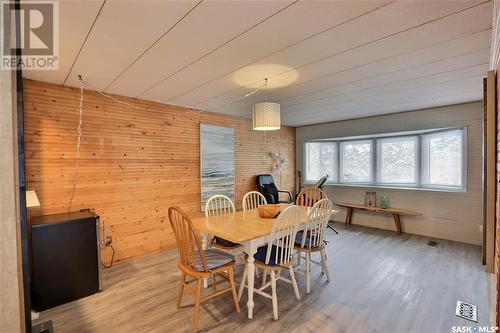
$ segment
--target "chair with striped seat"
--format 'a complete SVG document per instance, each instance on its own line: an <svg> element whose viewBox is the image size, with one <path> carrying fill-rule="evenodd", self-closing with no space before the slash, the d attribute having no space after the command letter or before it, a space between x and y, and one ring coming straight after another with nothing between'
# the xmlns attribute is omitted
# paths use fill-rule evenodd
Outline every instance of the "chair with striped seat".
<svg viewBox="0 0 500 333"><path fill-rule="evenodd" d="M295 239L298 226L301 220L301 211L299 207L295 206L290 206L283 210L273 223L269 239L268 244L258 248L254 257L256 266L264 271L264 276L269 272L272 280L267 284L264 278L263 285L259 288L254 289L254 292L272 300L273 308L273 319L278 320L278 303L276 289L276 281L281 280L293 285L296 298L300 300L300 295L294 273L293 262L293 255ZM239 289L238 297L240 300L247 281L247 265L245 265L242 282ZM284 270L288 270L290 275L290 279L285 278L280 273ZM263 291L271 286L271 294Z"/></svg>
<svg viewBox="0 0 500 333"><path fill-rule="evenodd" d="M234 305L237 312L240 311L234 279L234 274L235 260L233 256L217 249L202 250L201 241L199 236L196 232L190 219L184 211L178 207L170 207L168 210L169 219L174 233L180 257L178 266L181 271L180 286L177 298L177 308L181 305L184 287L195 297L194 315L192 325L192 331L197 332L200 303L227 292L231 292L233 297ZM205 279L213 275L212 282L213 291L209 294L202 297L201 292L204 278ZM228 281L230 286L224 289L217 289L216 275ZM197 284L194 290L189 285L189 284L196 281ZM186 281L186 277L192 278L192 281Z"/></svg>
<svg viewBox="0 0 500 333"><path fill-rule="evenodd" d="M322 266L322 272L326 273L327 281L330 282L330 274L328 268L327 259L325 251L325 244L324 237L327 225L332 212L333 205L331 201L325 198L316 202L309 212L306 221L306 228L302 231L298 232L295 242L295 249L297 250L298 264L295 270L300 274L304 274L306 279L306 293L310 294L311 266L312 263L318 264ZM312 261L311 254L319 252L321 256L321 262ZM305 259L305 267L301 263L301 259Z"/></svg>

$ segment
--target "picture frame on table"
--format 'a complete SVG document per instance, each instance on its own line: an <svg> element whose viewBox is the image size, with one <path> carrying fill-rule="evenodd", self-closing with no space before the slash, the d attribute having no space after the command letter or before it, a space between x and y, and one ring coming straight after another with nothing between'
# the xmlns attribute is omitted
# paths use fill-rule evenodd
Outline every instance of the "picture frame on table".
<svg viewBox="0 0 500 333"><path fill-rule="evenodd" d="M376 196L376 192L366 192L365 195L365 206L370 207L376 207L376 201L377 203Z"/></svg>

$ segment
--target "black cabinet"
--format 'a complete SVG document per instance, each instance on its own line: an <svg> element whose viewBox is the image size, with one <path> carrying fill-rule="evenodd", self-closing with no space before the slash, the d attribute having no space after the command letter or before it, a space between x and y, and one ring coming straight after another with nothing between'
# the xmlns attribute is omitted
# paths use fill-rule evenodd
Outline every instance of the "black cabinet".
<svg viewBox="0 0 500 333"><path fill-rule="evenodd" d="M34 310L40 311L93 294L101 290L100 276L99 229L99 216L88 210L82 211L34 217L31 220L31 252L32 258L31 262L32 278L32 306Z"/></svg>

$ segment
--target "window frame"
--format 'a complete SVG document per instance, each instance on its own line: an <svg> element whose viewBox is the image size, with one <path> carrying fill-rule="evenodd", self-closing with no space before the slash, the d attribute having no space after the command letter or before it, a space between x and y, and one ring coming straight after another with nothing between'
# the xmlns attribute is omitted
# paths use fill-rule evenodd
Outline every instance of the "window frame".
<svg viewBox="0 0 500 333"><path fill-rule="evenodd" d="M375 154L377 155L377 165L375 168L377 172L375 184L383 186L406 187L417 187L421 181L421 142L421 137L416 134L411 135L405 135L384 137L380 137L375 140L377 145ZM380 157L382 153L381 145L382 141L387 140L396 140L402 138L415 138L415 150L414 154L415 162L415 182L384 182L380 179L381 173L381 161Z"/></svg>
<svg viewBox="0 0 500 333"><path fill-rule="evenodd" d="M456 192L467 192L467 177L468 173L467 166L467 126L462 128L458 128L446 129L421 134L421 144L424 136L429 135L434 135L442 133L461 131L462 137L462 149L461 178L461 186L431 184L424 182L424 177L427 177L424 173L424 153L423 144L420 151L421 169L421 187L424 188L442 190Z"/></svg>
<svg viewBox="0 0 500 333"><path fill-rule="evenodd" d="M467 168L467 149L468 129L466 125L463 127L443 128L426 130L378 134L372 135L354 136L326 139L305 140L303 143L303 170L307 169L307 151L306 144L314 142L323 142L334 143L336 146L335 150L336 154L334 168L336 169L337 179L329 178L325 185L332 186L398 189L415 190L442 191L449 192L467 192L468 169ZM424 159L423 136L456 131L461 131L462 135L462 161L461 170L462 182L461 186L441 185L433 185L424 183ZM381 167L379 159L381 153L380 144L384 139L396 139L406 137L416 137L416 169L415 171L416 183L408 183L382 182L379 178L379 168ZM343 181L343 144L355 141L371 141L371 182L347 182ZM314 184L315 180L307 180L304 173L304 185Z"/></svg>
<svg viewBox="0 0 500 333"><path fill-rule="evenodd" d="M316 183L318 179L316 180L307 180L307 156L308 152L307 143L330 143L334 145L334 150L335 154L334 159L334 168L337 169L336 175L330 175L326 182L326 183L337 184L340 177L338 170L339 158L339 145L337 141L329 140L322 140L320 141L316 140L314 141L310 141L304 142L303 150L304 152L304 169L303 180L305 184L312 184Z"/></svg>
<svg viewBox="0 0 500 333"><path fill-rule="evenodd" d="M353 140L343 140L338 142L337 146L338 154L338 160L337 164L338 168L337 167L338 180L337 180L339 184L373 184L375 180L374 170L373 166L376 162L374 155L374 145L375 143L373 139L355 139ZM371 181L366 182L360 181L362 182L349 182L344 180L343 164L344 156L344 152L343 147L347 144L351 144L353 143L370 143L370 162L371 166L370 169L370 177Z"/></svg>

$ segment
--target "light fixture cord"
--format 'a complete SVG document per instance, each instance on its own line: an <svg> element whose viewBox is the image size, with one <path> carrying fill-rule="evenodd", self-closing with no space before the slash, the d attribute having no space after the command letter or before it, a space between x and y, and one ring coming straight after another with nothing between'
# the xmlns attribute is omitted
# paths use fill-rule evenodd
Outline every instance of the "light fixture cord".
<svg viewBox="0 0 500 333"><path fill-rule="evenodd" d="M83 85L84 85L88 88L98 93L104 97L122 105L135 109L143 111L153 111L160 112L164 114L169 113L167 114L176 115L176 113L158 109L143 107L138 105L126 102L122 100L116 98L102 91L95 88L91 85L83 80L79 74L79 79ZM203 110L197 110L200 114L204 112Z"/></svg>
<svg viewBox="0 0 500 333"><path fill-rule="evenodd" d="M268 98L268 85L267 87L268 82L268 78L265 78L265 101L267 104Z"/></svg>
<svg viewBox="0 0 500 333"><path fill-rule="evenodd" d="M80 90L79 113L79 121L77 129L77 133L78 133L76 149L75 170L72 182L72 191L69 203L68 212L71 212L72 205L76 189L76 182L79 169L80 151L80 146L82 133L83 121L83 82L80 74L78 77L80 81Z"/></svg>

